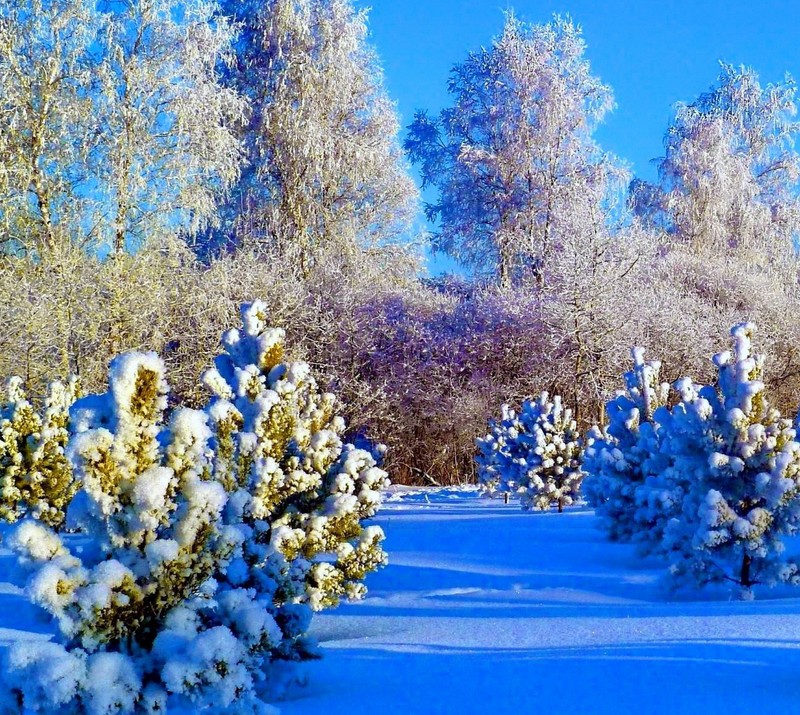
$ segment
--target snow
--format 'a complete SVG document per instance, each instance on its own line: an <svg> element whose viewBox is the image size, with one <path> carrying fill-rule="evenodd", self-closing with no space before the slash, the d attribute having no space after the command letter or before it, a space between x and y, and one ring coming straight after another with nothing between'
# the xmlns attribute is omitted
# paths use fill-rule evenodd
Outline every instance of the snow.
<svg viewBox="0 0 800 715"><path fill-rule="evenodd" d="M305 664L306 686L293 689L287 700L276 704L282 715L432 713L515 715L528 712L598 714L646 712L650 715L757 711L761 715L793 712L800 692L800 593L786 586L775 591L761 589L755 602L724 600L720 591L706 590L671 600L661 587L662 563L637 557L632 546L607 542L592 509L571 506L563 513L523 513L517 504L481 498L475 488L421 489L392 486L374 526L385 530L391 565L366 579L369 591L365 600L314 616L312 632L321 642L322 659ZM21 668L29 648L38 649L52 629L41 611L29 603L16 583L0 584L0 650L20 642L14 655ZM177 681L221 656L229 666L219 705L223 706L246 675L239 669L237 648L227 629L219 628L191 645L191 653L169 664ZM243 610L236 627L252 635L277 633L273 621ZM132 677L113 662L90 662L87 670L109 670L121 687ZM0 550L0 568L9 574L12 561L9 551ZM223 609L233 605L240 593L232 591L221 602ZM81 664L64 660L65 672Z"/></svg>
<svg viewBox="0 0 800 715"><path fill-rule="evenodd" d="M369 591L365 601L315 616L311 631L321 640L322 660L307 665L308 684L279 705L282 715L392 713L494 713L647 713L651 715L757 711L762 714L793 712L800 692L800 595L789 589L760 592L754 602L719 600L719 592L703 592L671 601L661 586L662 564L642 561L631 546L607 542L591 509L571 507L563 513L521 513L518 504L480 498L474 489L415 490L393 487L376 522L386 532L390 566L367 579Z"/></svg>

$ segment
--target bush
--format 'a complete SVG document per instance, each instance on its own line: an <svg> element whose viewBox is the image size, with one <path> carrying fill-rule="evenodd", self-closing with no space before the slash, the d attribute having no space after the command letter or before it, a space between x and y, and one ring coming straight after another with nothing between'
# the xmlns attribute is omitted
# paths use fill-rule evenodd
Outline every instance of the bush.
<svg viewBox="0 0 800 715"><path fill-rule="evenodd" d="M666 405L670 386L659 381L661 363L657 361L644 361L644 349L635 348L631 351L634 363L633 369L625 374L625 389L606 404L607 427L602 431L595 429L591 432L592 440L585 453L584 468L587 475L584 484L584 490L588 501L595 509L611 539L621 541L637 541L647 550L660 539L652 530L655 524L644 505L653 506L653 498L658 494L666 500L666 495L657 491L652 480L657 479L663 467L660 440L659 407Z"/></svg>
<svg viewBox="0 0 800 715"><path fill-rule="evenodd" d="M361 330L338 339L343 354L335 356L333 372L351 363L358 366L359 379L375 394L379 391L385 396L383 406L391 408L382 414L370 408L362 425L389 445L390 472L399 474L405 483L444 484L475 481L475 440L485 429L487 421L504 401L522 399L538 382L548 382L546 374L538 368L541 352L537 346L535 300L531 296L481 289L461 283L442 283L435 286L421 286L416 294L405 290L371 296L357 308Z"/></svg>
<svg viewBox="0 0 800 715"><path fill-rule="evenodd" d="M66 384L56 381L49 385L43 411L38 412L28 399L21 378L15 376L7 381L5 402L0 404L0 518L10 522L15 522L27 515L58 529L64 524L66 509L77 489L70 465L64 452L68 437L67 428L69 409L79 392L77 380L73 379Z"/></svg>
<svg viewBox="0 0 800 715"><path fill-rule="evenodd" d="M490 422L490 433L484 438L477 441L479 452L477 459L479 479L487 492L515 493L519 496L523 509L547 510L555 505L560 513L564 506L572 505L578 497L583 473L581 467L582 446L577 427L570 410L564 408L560 397L556 396L550 402L548 393L544 392L535 400L524 400L519 416L505 405L500 422Z"/></svg>
<svg viewBox="0 0 800 715"><path fill-rule="evenodd" d="M735 583L748 598L754 585L782 581L800 583L798 565L785 557L783 539L800 529L800 448L792 423L769 403L763 377L764 356L753 354L751 343L754 326L748 322L732 328L733 349L714 356L715 382L701 387L685 377L674 383L673 406L666 405L666 387L658 385L658 363L644 363L641 350L634 351L635 369L626 376L628 391L608 404L609 425L604 436L586 452L587 487L613 538L638 541L667 558L673 585Z"/></svg>
<svg viewBox="0 0 800 715"><path fill-rule="evenodd" d="M267 329L263 303L243 307L243 328L224 335L225 352L204 379L215 393L205 412L181 407L168 416L165 366L155 354L130 353L115 359L110 366L108 392L78 400L70 412L72 431L66 453L82 487L69 508L68 519L85 536L66 539L32 521L23 521L11 537L12 545L33 571L26 589L31 599L55 617L59 632L55 643L20 642L9 648L5 679L21 706L76 713L138 713L164 711L167 705L223 713L262 712L291 671L280 664L310 656L314 646L306 634L312 611L364 593L363 576L385 562L380 529L361 522L376 512L386 476L371 453L342 443L343 420L335 415L333 395L320 395L306 363L282 364L283 332Z"/></svg>

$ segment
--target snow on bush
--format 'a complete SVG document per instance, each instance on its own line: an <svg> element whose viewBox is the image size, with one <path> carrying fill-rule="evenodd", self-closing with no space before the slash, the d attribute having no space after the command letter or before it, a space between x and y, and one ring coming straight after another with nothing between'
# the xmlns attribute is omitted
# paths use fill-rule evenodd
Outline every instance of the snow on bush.
<svg viewBox="0 0 800 715"><path fill-rule="evenodd" d="M680 513L668 522L663 542L670 554L671 573L677 578L703 583L728 581L740 585L746 597L755 583L800 582L797 565L785 561L783 537L795 533L800 525L800 449L792 423L771 406L762 381L764 356L753 353L751 342L754 326L748 322L732 328L733 349L714 356L717 378L714 384L695 389L681 380L680 401L671 409L671 418L665 425L664 448L671 456L670 476L674 482L685 481L686 492Z"/></svg>
<svg viewBox="0 0 800 715"><path fill-rule="evenodd" d="M372 454L342 442L343 421L334 415L335 398L319 393L306 363L281 363L283 332L267 328L262 303L243 307L243 331L232 330L223 337L224 353L204 378L215 394L204 411L180 408L167 417L167 387L163 362L154 354L128 353L111 361L108 392L78 400L70 412L73 431L66 451L81 487L68 512L68 523L83 533L68 540L28 519L11 536L11 544L32 571L26 590L30 598L55 617L59 632L54 642L18 642L9 649L5 662L5 683L21 708L79 714L164 712L168 709L222 713L264 713L291 673L289 662L310 655L313 645L306 634L312 611L364 593L363 576L385 562L380 528L363 526L362 520L375 514L386 478Z"/></svg>
<svg viewBox="0 0 800 715"><path fill-rule="evenodd" d="M277 584L278 597L287 604L303 604L316 611L337 604L340 598L358 598L364 595L363 577L385 563L386 556L382 549L383 534L379 526L364 527L363 520L373 517L380 503L380 490L389 484L386 475L371 452L343 442L344 420L336 414L336 397L320 392L307 363L283 363L284 331L267 327L266 305L258 302L243 307L243 329L230 331L223 336L224 352L202 379L215 395L207 409L215 434L216 469L224 474L231 499L225 516L245 534L243 550L226 576L236 586L260 589ZM291 621L298 616L280 616Z"/></svg>
<svg viewBox="0 0 800 715"><path fill-rule="evenodd" d="M28 399L20 377L12 377L7 381L5 401L0 404L0 518L10 522L15 522L27 515L39 520L55 528L60 528L64 522L66 508L77 489L70 465L64 452L68 437L68 425L69 409L78 394L77 380L73 379L66 383L56 381L50 384L42 413L38 412Z"/></svg>
<svg viewBox="0 0 800 715"><path fill-rule="evenodd" d="M684 377L673 384L673 406L667 406L668 390L658 383L658 362L645 363L641 349L634 349L634 369L626 375L627 391L608 403L609 426L586 452L587 491L613 538L637 541L667 557L674 585L732 582L748 597L754 584L787 581L800 584L798 566L784 558L783 537L796 533L800 524L800 448L792 422L770 405L762 382L764 358L752 352L753 324L745 323L732 328L733 349L714 356L717 377L714 384L701 386Z"/></svg>
<svg viewBox="0 0 800 715"><path fill-rule="evenodd" d="M661 469L659 410L667 401L670 386L659 381L661 365L659 361L645 361L643 348L634 348L631 352L634 364L632 369L624 374L625 390L620 392L606 405L607 425L602 431L596 428L590 432L593 438L585 451L584 468L587 475L584 484L585 495L602 521L612 540L658 543L658 538L651 530L658 521L659 505L667 509L670 502L669 490L658 489L655 484Z"/></svg>
<svg viewBox="0 0 800 715"><path fill-rule="evenodd" d="M479 479L486 491L517 494L524 510L536 509L546 510L555 505L560 513L564 506L571 505L577 499L583 474L581 467L581 442L575 421L570 410L564 408L560 397L556 396L550 402L548 393L543 392L537 399L524 401L519 415L504 404L501 420L490 422L490 433L485 437L476 441L479 451L477 458Z"/></svg>

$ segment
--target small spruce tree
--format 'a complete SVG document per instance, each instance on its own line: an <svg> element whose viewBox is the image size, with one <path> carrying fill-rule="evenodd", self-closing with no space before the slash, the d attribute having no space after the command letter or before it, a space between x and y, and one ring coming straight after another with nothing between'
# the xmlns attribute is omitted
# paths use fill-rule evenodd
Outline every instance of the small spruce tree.
<svg viewBox="0 0 800 715"><path fill-rule="evenodd" d="M235 632L202 614L216 612L212 576L223 568L237 541L221 529L221 513L226 500L225 489L212 477L208 444L211 434L204 412L180 410L165 424L168 389L161 360L154 354L130 353L113 360L109 371L109 392L80 399L71 409L72 435L66 452L81 486L68 511L69 524L90 537L75 545L34 522L24 521L11 538L11 544L34 569L27 587L28 597L55 617L61 637L42 648L21 642L10 649L7 660L8 681L26 708L65 708L67 712L116 713L151 712L173 692L199 708L210 705L226 708L237 694L245 698L252 689L252 654L239 649ZM188 666L178 646L190 633L196 661ZM45 684L57 669L68 674L60 688L52 692ZM220 642L214 654L202 661L203 643L210 639ZM180 683L169 675L178 669L185 674ZM226 640L238 646L225 648Z"/></svg>
<svg viewBox="0 0 800 715"><path fill-rule="evenodd" d="M560 397L556 396L550 402L548 393L543 392L537 399L524 401L519 415L504 405L502 420L490 423L490 433L478 442L479 454L477 459L479 477L487 491L513 492L518 495L523 509L549 510L554 505L560 513L565 506L571 505L578 497L583 474L581 467L581 441L571 410L564 408Z"/></svg>
<svg viewBox="0 0 800 715"><path fill-rule="evenodd" d="M179 408L167 416L167 388L163 364L155 354L130 353L111 361L108 392L78 400L70 411L71 434L66 453L81 487L69 509L68 522L83 535L65 538L28 519L11 535L11 545L33 572L27 587L29 597L55 617L60 632L53 643L19 642L8 651L5 680L21 708L71 713L152 713L171 708L219 713L262 713L285 681L287 669L280 664L310 655L313 646L306 634L312 610L335 605L341 597L362 597L364 576L385 562L381 529L361 523L376 512L386 477L372 453L342 442L343 421L334 415L335 397L319 393L306 363L282 364L283 332L267 328L264 304L256 303L243 308L243 331L231 330L223 338L225 352L205 379L217 394L204 411Z"/></svg>
<svg viewBox="0 0 800 715"><path fill-rule="evenodd" d="M38 412L29 400L20 377L12 377L7 381L5 402L0 404L0 518L13 523L27 515L39 520L56 529L61 528L65 519L66 509L77 489L70 464L65 455L65 448L68 438L68 423L69 409L79 392L77 380L73 378L65 384L57 381L50 384L42 413Z"/></svg>
<svg viewBox="0 0 800 715"><path fill-rule="evenodd" d="M740 585L743 597L751 597L754 584L782 581L800 582L797 565L785 561L783 537L796 533L800 524L800 451L791 419L785 419L769 402L762 380L764 357L753 352L751 344L754 326L747 322L732 328L733 349L714 356L717 373L715 384L696 389L684 389L666 430L665 443L673 461L671 468L672 477L686 479L686 493L680 513L668 522L663 541L670 554L671 572L679 584L684 579L699 583L730 582Z"/></svg>
<svg viewBox="0 0 800 715"><path fill-rule="evenodd" d="M590 504L594 506L612 540L627 541L643 539L647 532L642 523L648 520L647 509L641 509L645 502L652 507L651 498L656 492L645 486L649 477L659 472L659 407L666 403L670 386L659 382L660 361L644 361L644 350L636 347L631 351L634 364L632 369L625 374L625 390L620 392L606 404L607 427L602 431L595 427L590 433L592 440L585 452L583 467L586 473L585 493Z"/></svg>
<svg viewBox="0 0 800 715"><path fill-rule="evenodd" d="M516 475L517 455L515 454L516 440L523 428L516 411L505 404L501 406L501 419L489 419L489 432L485 437L475 440L478 451L476 457L477 475L482 492L490 496L503 494L507 497L516 490L517 483L515 479Z"/></svg>
<svg viewBox="0 0 800 715"><path fill-rule="evenodd" d="M265 580L279 582L277 603L304 603L316 610L336 605L341 597L358 598L364 595L363 577L387 561L381 546L384 536L379 526L364 526L363 522L374 515L380 502L380 489L388 485L387 474L379 468L373 453L343 442L344 420L336 414L336 397L320 391L307 363L283 363L284 331L268 327L266 304L257 302L242 307L242 329L230 331L223 336L223 353L202 379L215 395L207 408L216 437L217 467L232 495L228 517L248 533L241 556L227 576L238 585L257 586Z"/></svg>

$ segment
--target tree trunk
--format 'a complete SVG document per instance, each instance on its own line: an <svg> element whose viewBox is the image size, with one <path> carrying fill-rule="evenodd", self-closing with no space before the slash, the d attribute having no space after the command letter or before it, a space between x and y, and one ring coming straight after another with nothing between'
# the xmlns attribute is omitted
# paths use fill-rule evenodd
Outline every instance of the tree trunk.
<svg viewBox="0 0 800 715"><path fill-rule="evenodd" d="M509 289L511 286L511 272L508 258L502 253L501 253L499 261L499 284L502 289Z"/></svg>
<svg viewBox="0 0 800 715"><path fill-rule="evenodd" d="M744 588L749 588L754 584L751 580L750 569L751 569L752 559L748 554L744 554L740 574L740 583Z"/></svg>

